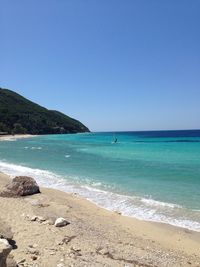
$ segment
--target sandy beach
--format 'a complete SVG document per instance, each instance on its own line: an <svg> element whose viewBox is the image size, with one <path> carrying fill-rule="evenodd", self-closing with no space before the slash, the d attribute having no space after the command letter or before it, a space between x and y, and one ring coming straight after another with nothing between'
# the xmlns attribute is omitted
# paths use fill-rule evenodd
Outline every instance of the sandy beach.
<svg viewBox="0 0 200 267"><path fill-rule="evenodd" d="M79 266L150 266L156 266L160 267L165 266L200 266L200 233L163 224L147 222L123 216L114 212L107 211L76 195L66 193L52 189L41 188L41 193L30 196L18 198L8 198L0 197L0 204L1 210L0 217L0 221L11 227L17 247L11 253L20 266L50 267ZM53 224L58 217L64 217L70 224L61 228L57 228ZM0 173L0 191L10 181L10 177ZM31 221L34 216L38 216L39 220Z"/></svg>

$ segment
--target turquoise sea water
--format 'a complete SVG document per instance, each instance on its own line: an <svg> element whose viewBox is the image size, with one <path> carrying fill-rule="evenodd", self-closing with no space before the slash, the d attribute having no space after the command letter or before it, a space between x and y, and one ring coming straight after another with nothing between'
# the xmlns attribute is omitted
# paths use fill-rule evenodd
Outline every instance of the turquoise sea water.
<svg viewBox="0 0 200 267"><path fill-rule="evenodd" d="M168 131L144 132L89 133L70 135L56 135L40 136L28 139L0 142L0 170L11 175L29 175L35 178L40 185L53 187L69 192L75 192L105 208L122 212L122 214L142 219L167 223L194 230L200 231L200 130L194 131ZM114 143L116 137L118 142Z"/></svg>

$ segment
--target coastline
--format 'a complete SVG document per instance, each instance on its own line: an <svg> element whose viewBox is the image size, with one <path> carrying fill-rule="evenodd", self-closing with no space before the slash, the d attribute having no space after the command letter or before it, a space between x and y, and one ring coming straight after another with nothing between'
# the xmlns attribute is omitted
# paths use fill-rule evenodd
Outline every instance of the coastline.
<svg viewBox="0 0 200 267"><path fill-rule="evenodd" d="M199 214L192 217L189 209L187 214L180 204L180 205L175 202L166 202L158 201L150 197L144 197L130 196L125 193L117 192L109 190L109 189L91 185L88 182L80 184L72 181L64 174L59 174L53 171L49 171L48 169L44 168L39 169L35 167L30 167L23 165L17 164L3 160L0 164L1 171L12 177L21 175L34 177L39 184L44 187L52 188L63 191L67 193L75 193L88 200L100 207L108 210L112 212L115 211L125 216L151 222L156 222L194 231L200 232ZM7 135L2 137L0 137L1 141L17 141L18 139L33 138L32 140L39 135ZM37 150L42 152L42 144L30 146L27 143L24 149ZM67 154L63 156L67 158L72 156ZM176 213L173 214L174 209Z"/></svg>
<svg viewBox="0 0 200 267"><path fill-rule="evenodd" d="M195 231L200 233L199 222L195 218L188 220L187 217L176 217L165 216L163 217L159 215L156 210L158 206L163 212L171 210L172 211L177 208L176 204L164 202L158 202L153 199L145 198L138 198L134 196L131 197L102 189L96 188L89 185L80 184L73 182L65 176L60 175L48 170L44 169L31 168L27 166L13 164L8 162L0 161L0 167L1 171L13 178L16 176L27 176L34 177L40 186L53 189L60 190L67 193L73 193L78 195L84 199L86 199L101 208L108 210L112 212L117 212L121 214L130 218L135 218L139 220L160 223L166 225L170 225L191 231ZM134 204L134 200L142 204L147 203L147 205L141 207ZM36 147L36 149L41 149L41 147Z"/></svg>
<svg viewBox="0 0 200 267"><path fill-rule="evenodd" d="M99 207L89 201L74 194L70 194L54 189L41 188L41 194L16 199L10 198L0 198L1 206L1 210L0 219L9 224L14 232L14 239L18 248L12 251L12 253L18 262L23 259L32 266L33 261L30 256L26 253L28 245L35 244L40 250L40 254L35 262L38 267L48 266L49 267L57 266L62 258L64 266L168 266L200 266L200 233L165 224L141 221L134 218L126 217ZM43 216L49 219L57 217L65 217L71 224L59 229L44 223L32 222L26 218L34 215ZM10 179L7 175L0 173L0 190ZM59 240L66 236L75 236L71 241L63 246L58 244ZM79 256L74 251L80 251Z"/></svg>

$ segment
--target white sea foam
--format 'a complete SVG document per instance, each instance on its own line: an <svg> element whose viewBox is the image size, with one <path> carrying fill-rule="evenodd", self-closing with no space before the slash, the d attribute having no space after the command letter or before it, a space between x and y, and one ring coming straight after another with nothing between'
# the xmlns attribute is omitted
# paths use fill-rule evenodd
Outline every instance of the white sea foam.
<svg viewBox="0 0 200 267"><path fill-rule="evenodd" d="M56 175L51 172L46 170L36 169L31 168L19 165L12 164L5 162L0 161L0 171L1 171L11 176L12 177L14 177L18 175L34 176L35 178L38 182L39 183L44 186L48 186L48 181L50 186L52 182L59 181L59 176Z"/></svg>
<svg viewBox="0 0 200 267"><path fill-rule="evenodd" d="M65 154L65 158L67 158L71 157L71 156L67 154L66 156Z"/></svg>
<svg viewBox="0 0 200 267"><path fill-rule="evenodd" d="M30 149L27 145L25 148L24 146L24 149L28 150L26 149L37 150L41 150L43 148L41 147L30 147Z"/></svg>
<svg viewBox="0 0 200 267"><path fill-rule="evenodd" d="M179 205L165 202L157 201L150 198L151 199L146 198L142 198L141 201L147 205L150 206L156 206L156 207L160 206L172 208L181 208L181 206Z"/></svg>
<svg viewBox="0 0 200 267"><path fill-rule="evenodd" d="M195 221L186 217L188 216L175 216L173 212L174 209L181 211L182 210L180 206L169 203L160 202L152 199L148 199L131 196L122 195L111 192L106 191L99 188L95 188L95 186L101 186L101 183L92 182L90 185L84 185L79 183L77 177L77 182L73 182L68 179L64 179L60 176L47 170L36 169L18 165L12 164L6 162L0 161L0 171L12 176L23 175L30 176L34 177L40 186L44 186L59 189L66 192L73 193L77 193L82 196L96 204L102 207L112 211L118 211L127 216L134 217L141 220L145 220L158 222L165 223L181 227L200 232L200 221ZM167 210L168 213L166 213L166 206Z"/></svg>

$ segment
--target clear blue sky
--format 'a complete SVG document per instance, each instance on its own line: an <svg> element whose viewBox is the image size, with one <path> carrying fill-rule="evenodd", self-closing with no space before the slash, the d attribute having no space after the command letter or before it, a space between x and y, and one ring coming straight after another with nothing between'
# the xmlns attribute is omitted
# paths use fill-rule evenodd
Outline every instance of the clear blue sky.
<svg viewBox="0 0 200 267"><path fill-rule="evenodd" d="M0 30L1 34L0 49L0 86L11 89L40 104L50 109L56 109L78 119L87 125L92 131L121 130L185 129L200 128L200 0L194 0L63 0L0 0Z"/></svg>

